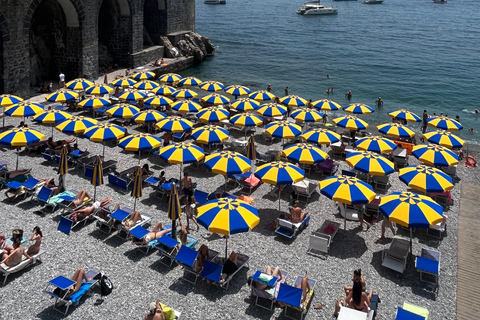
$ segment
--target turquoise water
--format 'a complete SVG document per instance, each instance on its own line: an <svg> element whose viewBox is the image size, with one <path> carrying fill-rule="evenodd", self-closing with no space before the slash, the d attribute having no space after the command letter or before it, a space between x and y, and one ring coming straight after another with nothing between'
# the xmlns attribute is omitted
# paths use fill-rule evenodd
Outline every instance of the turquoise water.
<svg viewBox="0 0 480 320"><path fill-rule="evenodd" d="M476 0L450 0L446 5L436 4L429 0L386 0L382 5L365 5L358 1L333 3L338 7L338 16L301 16L295 12L304 2L300 0L227 0L227 5L205 5L202 0L197 0L196 7L197 32L210 38L217 47L217 54L198 66L185 71L182 75L195 75L203 80L217 80L229 84L245 84L253 90L265 89L269 83L277 95L284 96L284 87L289 86L290 94L297 94L307 99L329 98L343 105L350 103L343 95L350 89L354 93L351 102L360 102L373 106L380 95L385 103L383 109L362 117L373 125L389 121L388 112L406 107L420 115L425 108L430 114L442 112L452 117L459 115L465 128L480 129L480 116L472 114L474 109L480 109L476 95L480 82L480 11ZM480 141L479 133L471 133L464 129L458 134L470 142ZM328 87L334 87L334 93L327 97L324 92ZM419 129L420 125L410 124L414 129ZM323 4L330 5L329 1L324 0Z"/></svg>

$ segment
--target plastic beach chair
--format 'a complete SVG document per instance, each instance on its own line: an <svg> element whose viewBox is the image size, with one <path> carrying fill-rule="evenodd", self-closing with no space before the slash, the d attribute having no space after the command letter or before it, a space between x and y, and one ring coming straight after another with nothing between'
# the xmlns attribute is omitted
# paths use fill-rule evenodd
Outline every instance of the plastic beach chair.
<svg viewBox="0 0 480 320"><path fill-rule="evenodd" d="M197 203L201 205L205 204L207 201L208 197L208 193L206 192L195 189L194 192L194 197Z"/></svg>
<svg viewBox="0 0 480 320"><path fill-rule="evenodd" d="M395 319L396 320L426 320L426 318L420 315L414 313L410 311L404 309L400 307L398 307L397 312Z"/></svg>
<svg viewBox="0 0 480 320"><path fill-rule="evenodd" d="M159 250L159 254L163 257L158 261L166 266L171 267L174 261L174 253L176 249L176 247L180 242L172 238L167 234L157 240L157 245L156 243L155 248ZM163 261L166 260L167 262Z"/></svg>
<svg viewBox="0 0 480 320"><path fill-rule="evenodd" d="M57 228L57 230L58 230L68 235L69 235L72 228L74 224L73 220L67 218L63 216L61 216L59 224Z"/></svg>
<svg viewBox="0 0 480 320"><path fill-rule="evenodd" d="M281 284L278 292L277 299L278 302L285 304L284 315L289 318L296 319L296 318L288 314L288 309L293 309L299 311L301 320L305 317L313 294L315 285L317 281L313 279L307 279L311 289L307 294L305 301L303 303L301 302L303 293L302 289L295 287L300 284L303 278L304 277L298 275L294 285L292 286L285 284Z"/></svg>
<svg viewBox="0 0 480 320"><path fill-rule="evenodd" d="M196 270L197 269L199 252L186 246L182 245L180 249L174 259L177 263L183 267L184 272L183 279L186 281L191 283L195 285L197 280L201 273ZM191 274L195 277L193 281L189 280L186 276L187 274Z"/></svg>

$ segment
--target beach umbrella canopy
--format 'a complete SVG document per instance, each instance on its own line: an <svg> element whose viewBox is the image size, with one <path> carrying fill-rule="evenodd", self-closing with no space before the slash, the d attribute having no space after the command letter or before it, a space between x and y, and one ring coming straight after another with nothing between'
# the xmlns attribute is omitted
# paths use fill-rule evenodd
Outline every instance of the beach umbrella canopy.
<svg viewBox="0 0 480 320"><path fill-rule="evenodd" d="M345 129L356 131L360 130L364 130L368 127L368 123L354 116L348 115L346 116L341 117L334 119L333 118L333 123L340 127L347 128Z"/></svg>
<svg viewBox="0 0 480 320"><path fill-rule="evenodd" d="M437 144L450 149L455 148L462 148L465 143L465 141L457 136L448 131L442 130L438 130L436 131L432 131L424 133L423 136L428 142Z"/></svg>
<svg viewBox="0 0 480 320"><path fill-rule="evenodd" d="M203 144L209 144L220 143L229 139L229 132L223 128L213 125L207 125L194 129L192 132L192 136L198 143Z"/></svg>
<svg viewBox="0 0 480 320"><path fill-rule="evenodd" d="M63 145L60 152L60 160L58 170L58 174L61 176L63 176L68 173L68 151L66 145Z"/></svg>
<svg viewBox="0 0 480 320"><path fill-rule="evenodd" d="M201 100L202 102L212 104L218 106L216 105L221 105L228 104L230 101L231 100L226 97L217 93L212 93L201 98Z"/></svg>
<svg viewBox="0 0 480 320"><path fill-rule="evenodd" d="M379 208L380 212L391 221L409 228L427 228L441 222L443 219L443 208L429 197L410 192L394 192L381 198Z"/></svg>
<svg viewBox="0 0 480 320"><path fill-rule="evenodd" d="M310 142L320 144L330 145L331 143L335 143L341 140L341 135L338 134L332 131L322 128L317 128L306 131L302 134L301 138L308 142Z"/></svg>
<svg viewBox="0 0 480 320"><path fill-rule="evenodd" d="M377 136L372 136L363 138L357 140L354 144L357 149L367 151L371 151L383 154L384 153L389 153L396 149L397 145L392 141L383 137Z"/></svg>
<svg viewBox="0 0 480 320"><path fill-rule="evenodd" d="M98 124L91 127L87 129L83 134L92 141L97 142L103 142L107 141L118 140L125 135L125 129L117 125L109 123L102 124Z"/></svg>
<svg viewBox="0 0 480 320"><path fill-rule="evenodd" d="M236 174L240 174L250 170L251 169L250 160L241 154L236 152L230 151L222 151L220 152L214 153L205 157L205 161L204 165L214 173L219 174L226 176L230 176Z"/></svg>
<svg viewBox="0 0 480 320"><path fill-rule="evenodd" d="M341 105L333 101L326 99L320 99L322 100L317 100L311 103L313 107L323 111L334 111L338 110L342 108Z"/></svg>
<svg viewBox="0 0 480 320"><path fill-rule="evenodd" d="M419 116L412 112L404 109L399 109L401 110L394 111L389 113L388 115L391 117L395 119L399 119L404 121L413 122L421 122L422 120Z"/></svg>
<svg viewBox="0 0 480 320"><path fill-rule="evenodd" d="M21 127L23 128L14 128L0 133L0 145L6 145L12 147L19 147L26 146L31 144L36 143L44 139L45 135L40 132L33 130L29 128ZM17 152L16 168L18 171L18 160L19 152Z"/></svg>
<svg viewBox="0 0 480 320"><path fill-rule="evenodd" d="M279 185L292 184L300 181L304 179L305 171L301 169L297 166L293 164L286 162L276 161L272 161L257 168L255 175L264 182L274 185Z"/></svg>
<svg viewBox="0 0 480 320"><path fill-rule="evenodd" d="M370 175L378 176L382 176L390 174L395 171L393 162L380 155L377 153L369 151L362 151L360 152L354 152L347 154L346 159L347 164L355 169Z"/></svg>
<svg viewBox="0 0 480 320"><path fill-rule="evenodd" d="M160 96L153 96L155 97L146 98L144 101L146 109L147 108L151 108L151 106L156 106L154 107L163 106L168 106L173 104L175 102L174 101L166 97Z"/></svg>
<svg viewBox="0 0 480 320"><path fill-rule="evenodd" d="M205 81L200 84L199 88L205 91L213 92L220 91L223 89L224 89L224 85L220 82L214 81Z"/></svg>
<svg viewBox="0 0 480 320"><path fill-rule="evenodd" d="M327 153L323 151L319 148L311 144L303 143L298 143L285 147L282 154L290 160L295 161L302 164L313 164L319 162L323 162L329 157Z"/></svg>
<svg viewBox="0 0 480 320"><path fill-rule="evenodd" d="M102 84L95 84L85 89L85 91L87 94L98 95L103 95L112 93L114 90L115 89L111 86L110 85L101 83Z"/></svg>
<svg viewBox="0 0 480 320"><path fill-rule="evenodd" d="M247 158L251 160L252 161L256 160L256 153L255 140L253 136L254 135L251 135L248 141L247 148Z"/></svg>
<svg viewBox="0 0 480 320"><path fill-rule="evenodd" d="M173 110L184 113L193 112L197 112L201 110L202 106L197 103L194 102L189 100L182 100L174 102L171 106Z"/></svg>
<svg viewBox="0 0 480 320"><path fill-rule="evenodd" d="M8 107L5 110L5 114L12 117L29 117L34 116L43 112L44 110L43 106L39 104L27 101L23 101Z"/></svg>
<svg viewBox="0 0 480 320"><path fill-rule="evenodd" d="M277 97L275 95L265 90L260 90L249 94L249 98L250 98L257 101L268 101L273 100Z"/></svg>
<svg viewBox="0 0 480 320"><path fill-rule="evenodd" d="M273 137L284 139L292 139L298 136L302 133L301 127L295 124L288 121L275 121L268 124L266 128L265 132Z"/></svg>
<svg viewBox="0 0 480 320"><path fill-rule="evenodd" d="M152 90L158 87L159 85L159 84L153 81L147 80L141 80L133 85L133 87L139 90Z"/></svg>
<svg viewBox="0 0 480 320"><path fill-rule="evenodd" d="M178 81L182 79L183 78L179 75L174 73L168 73L161 76L160 76L158 80L161 82L168 83L173 83Z"/></svg>
<svg viewBox="0 0 480 320"><path fill-rule="evenodd" d="M84 108L90 108L97 109L103 107L105 107L111 105L111 101L108 99L97 97L90 97L92 98L87 98L78 103L77 107Z"/></svg>
<svg viewBox="0 0 480 320"><path fill-rule="evenodd" d="M190 121L180 117L176 116L169 116L161 120L156 123L156 128L162 131L168 132L177 133L183 132L191 130L193 123Z"/></svg>
<svg viewBox="0 0 480 320"><path fill-rule="evenodd" d="M243 112L246 112L255 110L260 106L259 102L249 98L243 98L236 100L230 104L229 108L232 109Z"/></svg>
<svg viewBox="0 0 480 320"><path fill-rule="evenodd" d="M97 125L98 121L94 119L86 117L80 116L73 116L72 118L64 120L56 126L56 130L63 133L68 134L76 134L83 133L89 128Z"/></svg>
<svg viewBox="0 0 480 320"><path fill-rule="evenodd" d="M344 111L348 113L359 114L369 114L374 112L374 109L364 104L358 103L353 103L355 104L351 104L342 108L343 110Z"/></svg>
<svg viewBox="0 0 480 320"><path fill-rule="evenodd" d="M151 72L147 70L143 70L145 71L142 71L135 73L131 76L132 79L137 80L145 80L154 79L156 75L155 74L154 72Z"/></svg>
<svg viewBox="0 0 480 320"><path fill-rule="evenodd" d="M118 98L121 100L132 101L142 100L146 98L147 98L147 94L144 93L136 90L131 89L127 89L122 93L120 94Z"/></svg>
<svg viewBox="0 0 480 320"><path fill-rule="evenodd" d="M137 199L143 196L143 190L142 167L138 166L134 174L133 188L132 189L131 195L134 199L134 206L133 210L137 209L136 208L136 203Z"/></svg>
<svg viewBox="0 0 480 320"><path fill-rule="evenodd" d="M188 89L178 89L180 90L176 90L172 95L172 97L179 99L180 98L186 99L193 98L199 95L195 91Z"/></svg>
<svg viewBox="0 0 480 320"><path fill-rule="evenodd" d="M94 82L90 80L83 78L78 78L76 79L75 79L66 83L65 86L67 89L74 90L82 91L89 87L93 86L94 84Z"/></svg>
<svg viewBox="0 0 480 320"><path fill-rule="evenodd" d="M307 100L296 95L289 95L279 99L279 102L284 105L292 107L296 107L305 106L309 103L308 102Z"/></svg>
<svg viewBox="0 0 480 320"><path fill-rule="evenodd" d="M119 87L127 88L132 86L136 84L138 82L128 77L122 77L111 82L111 85Z"/></svg>
<svg viewBox="0 0 480 320"><path fill-rule="evenodd" d="M322 120L323 119L323 115L319 112L315 110L307 108L303 108L295 110L289 116L293 118L297 121L302 122L317 122Z"/></svg>
<svg viewBox="0 0 480 320"><path fill-rule="evenodd" d="M157 122L166 117L166 115L158 111L154 110L145 110L136 114L132 117L132 120L137 123L148 123Z"/></svg>
<svg viewBox="0 0 480 320"><path fill-rule="evenodd" d="M71 90L65 89L60 89L46 96L45 99L50 102L62 102L62 103L76 99L80 95L76 92Z"/></svg>
<svg viewBox="0 0 480 320"><path fill-rule="evenodd" d="M8 107L23 101L23 99L17 96L9 94L1 94L0 97L0 107Z"/></svg>
<svg viewBox="0 0 480 320"><path fill-rule="evenodd" d="M397 138L406 138L415 136L415 134L413 131L399 123L388 123L377 126L377 130L381 133L385 134L385 135Z"/></svg>
<svg viewBox="0 0 480 320"><path fill-rule="evenodd" d="M278 117L282 116L288 112L288 109L284 106L279 104L273 103L269 103L259 106L256 110L256 112L264 117L270 117L268 118Z"/></svg>
<svg viewBox="0 0 480 320"><path fill-rule="evenodd" d="M44 124L53 124L72 118L72 116L70 113L59 110L48 110L39 114L32 119L35 121Z"/></svg>
<svg viewBox="0 0 480 320"><path fill-rule="evenodd" d="M238 85L231 85L224 88L224 91L228 94L235 96L242 96L247 95L251 92L249 88L244 86Z"/></svg>
<svg viewBox="0 0 480 320"><path fill-rule="evenodd" d="M439 117L435 117L427 119L427 124L438 129L449 130L461 130L464 128L463 127L459 122L448 117L442 116L437 116Z"/></svg>
<svg viewBox="0 0 480 320"><path fill-rule="evenodd" d="M194 163L199 161L204 158L203 149L197 146L192 143L179 142L174 144L169 145L160 149L159 155L161 159L169 163L177 164Z"/></svg>
<svg viewBox="0 0 480 320"><path fill-rule="evenodd" d="M176 240L176 220L181 218L181 207L177 190L177 185L173 182L171 188L170 192L168 212L168 216L172 221L172 238Z"/></svg>
<svg viewBox="0 0 480 320"><path fill-rule="evenodd" d="M99 155L96 155L93 164L93 174L90 182L94 187L94 202L96 198L96 187L102 185L103 185L103 164L101 159Z"/></svg>
<svg viewBox="0 0 480 320"><path fill-rule="evenodd" d="M107 109L106 114L112 117L118 118L129 119L133 117L136 114L140 112L140 109L130 104L120 103L121 104L116 104Z"/></svg>
<svg viewBox="0 0 480 320"><path fill-rule="evenodd" d="M186 77L179 80L178 83L182 85L189 86L197 86L203 83L202 82L200 79L199 79L195 77L191 76L192 77Z"/></svg>
<svg viewBox="0 0 480 320"><path fill-rule="evenodd" d="M399 179L411 188L421 191L425 193L435 192L439 192L441 193L453 189L453 179L441 170L431 167L422 165L404 167L399 170Z"/></svg>
<svg viewBox="0 0 480 320"><path fill-rule="evenodd" d="M418 159L423 162L432 166L436 166L445 167L457 165L459 162L459 157L455 153L448 149L439 145L429 144L428 145L424 144L425 145L418 145L414 146L412 150L412 154Z"/></svg>
<svg viewBox="0 0 480 320"><path fill-rule="evenodd" d="M176 92L176 89L170 86L166 85L159 85L158 87L151 90L151 92L157 95L170 96L175 92Z"/></svg>
<svg viewBox="0 0 480 320"><path fill-rule="evenodd" d="M220 122L228 119L230 113L224 108L216 106L212 107L209 107L202 110L198 112L196 116L200 121L205 122Z"/></svg>
<svg viewBox="0 0 480 320"><path fill-rule="evenodd" d="M131 151L136 152L145 151L158 148L163 144L161 139L153 135L145 133L136 133L122 138L119 142L119 146L126 151Z"/></svg>
<svg viewBox="0 0 480 320"><path fill-rule="evenodd" d="M242 127L255 126L259 126L263 124L263 120L258 115L251 113L245 112L247 113L244 113L238 114L230 118L229 122L236 126Z"/></svg>

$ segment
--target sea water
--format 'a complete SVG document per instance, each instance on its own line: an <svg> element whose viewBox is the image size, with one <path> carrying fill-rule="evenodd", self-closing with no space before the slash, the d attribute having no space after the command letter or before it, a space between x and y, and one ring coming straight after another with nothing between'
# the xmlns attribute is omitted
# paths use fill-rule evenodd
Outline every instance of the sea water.
<svg viewBox="0 0 480 320"><path fill-rule="evenodd" d="M375 107L375 102L380 95L385 106L371 115L361 116L373 126L390 120L388 112L402 108L407 108L421 116L424 110L438 115L442 112L451 117L458 115L465 129L457 133L466 140L475 143L480 142L479 133L467 132L470 127L480 131L480 115L474 115L473 111L480 108L477 96L480 85L480 17L479 1L471 0L449 0L447 4L436 4L429 0L386 0L381 5L365 5L360 1L332 2L338 9L338 15L324 16L304 16L296 14L296 10L303 5L303 0L227 0L227 5L205 5L202 0L196 0L196 32L209 37L217 48L216 54L198 66L185 71L182 76L195 75L203 80L217 80L227 84L244 84L252 90L266 89L269 83L276 95L283 96L285 87L289 86L289 92L311 100L329 98L344 106L354 102L363 103ZM350 102L345 97L345 93L352 89L353 96ZM324 91L332 86L335 92L327 96ZM420 124L408 124L419 133ZM322 0L322 4L331 5L330 1Z"/></svg>

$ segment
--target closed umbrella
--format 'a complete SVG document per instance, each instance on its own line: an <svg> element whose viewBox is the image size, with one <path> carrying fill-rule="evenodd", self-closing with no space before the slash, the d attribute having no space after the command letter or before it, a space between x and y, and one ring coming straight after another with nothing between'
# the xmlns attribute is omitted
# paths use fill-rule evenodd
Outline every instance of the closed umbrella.
<svg viewBox="0 0 480 320"><path fill-rule="evenodd" d="M249 98L243 98L236 100L230 104L229 108L237 111L244 112L253 111L257 109L260 105L260 102L257 101Z"/></svg>
<svg viewBox="0 0 480 320"><path fill-rule="evenodd" d="M256 153L255 140L253 136L254 135L251 135L248 141L247 148L247 158L251 160L253 167L253 162L257 159L256 157Z"/></svg>
<svg viewBox="0 0 480 320"><path fill-rule="evenodd" d="M6 145L12 147L21 147L36 143L44 139L45 135L35 130L28 128L23 127L21 128L14 128L10 130L0 133L0 145ZM18 160L19 152L17 152L16 169L18 171Z"/></svg>
<svg viewBox="0 0 480 320"><path fill-rule="evenodd" d="M426 145L418 145L414 146L412 150L412 154L418 159L423 162L432 166L436 166L445 167L457 165L459 162L459 157L452 151L446 148L439 145L430 144Z"/></svg>
<svg viewBox="0 0 480 320"><path fill-rule="evenodd" d="M302 134L301 138L308 142L312 142L312 143L329 145L333 143L335 143L341 140L341 136L338 134L332 131L326 129L320 128L316 128L307 131Z"/></svg>
<svg viewBox="0 0 480 320"><path fill-rule="evenodd" d="M46 96L45 99L49 102L59 102L63 103L68 101L75 100L80 95L76 92L68 89L60 89Z"/></svg>
<svg viewBox="0 0 480 320"><path fill-rule="evenodd" d="M377 126L377 130L381 133L385 134L385 135L397 138L410 138L415 136L415 134L413 131L399 123L388 123Z"/></svg>
<svg viewBox="0 0 480 320"><path fill-rule="evenodd" d="M404 121L413 122L421 122L422 120L419 116L412 112L404 109L402 109L395 111L391 112L388 114L390 117Z"/></svg>
<svg viewBox="0 0 480 320"><path fill-rule="evenodd" d="M103 185L103 164L101 158L97 155L93 163L93 174L91 179L91 183L94 187L94 203L96 199L96 187L102 185Z"/></svg>
<svg viewBox="0 0 480 320"><path fill-rule="evenodd" d="M176 220L180 219L181 217L181 209L178 192L177 191L177 187L175 183L172 183L171 189L171 193L169 199L168 216L172 221L172 238L176 240Z"/></svg>
<svg viewBox="0 0 480 320"><path fill-rule="evenodd" d="M436 192L445 192L454 188L452 177L440 170L429 166L422 165L412 166L408 166L399 170L399 179L411 188L418 190L425 193Z"/></svg>
<svg viewBox="0 0 480 320"><path fill-rule="evenodd" d="M229 132L223 128L218 126L212 125L207 125L194 129L192 132L192 138L196 140L197 143L204 144L216 144L220 143L229 139Z"/></svg>
<svg viewBox="0 0 480 320"><path fill-rule="evenodd" d="M396 144L392 141L388 139L378 136L370 136L372 137L367 137L357 140L354 144L356 148L360 150L371 151L376 152L381 154L385 153L389 153L397 148Z"/></svg>
<svg viewBox="0 0 480 320"><path fill-rule="evenodd" d="M134 175L133 187L132 190L131 195L134 199L134 207L133 209L135 212L137 199L143 196L143 178L142 169L139 165Z"/></svg>
<svg viewBox="0 0 480 320"><path fill-rule="evenodd" d="M213 122L217 123L222 121L227 120L230 114L226 109L218 106L213 106L215 107L211 107L205 108L199 111L196 116L200 121L205 122L209 122L209 123Z"/></svg>
<svg viewBox="0 0 480 320"><path fill-rule="evenodd" d="M65 176L68 172L68 153L66 145L63 145L60 154L60 161L58 169L58 173L63 181L63 184L61 185L65 186Z"/></svg>
<svg viewBox="0 0 480 320"><path fill-rule="evenodd" d="M344 111L348 113L359 114L369 114L374 112L374 109L364 104L358 103L354 103L342 108L343 110Z"/></svg>

